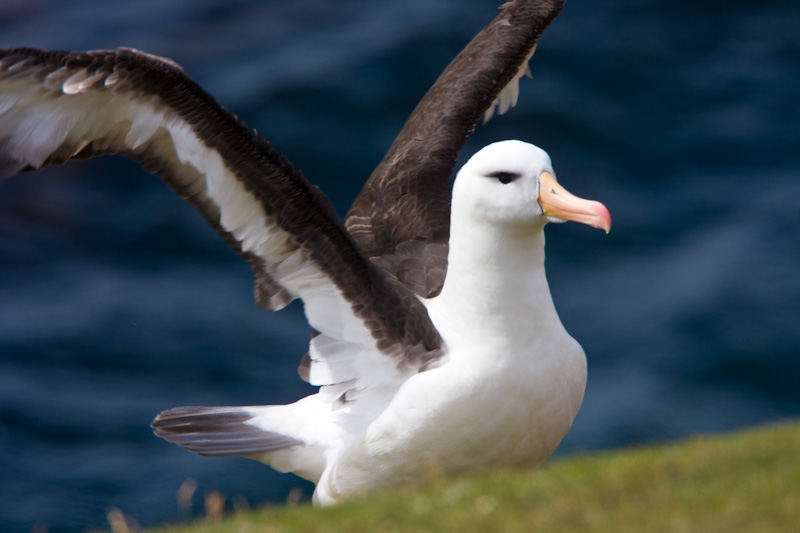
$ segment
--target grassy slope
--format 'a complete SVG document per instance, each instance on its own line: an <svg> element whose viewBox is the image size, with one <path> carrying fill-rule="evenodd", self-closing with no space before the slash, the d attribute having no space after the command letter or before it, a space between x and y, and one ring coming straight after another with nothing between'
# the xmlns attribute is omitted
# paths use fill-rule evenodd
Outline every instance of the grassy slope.
<svg viewBox="0 0 800 533"><path fill-rule="evenodd" d="M204 521L157 531L164 533L244 532L301 532L484 531L589 531L593 532L688 531L800 531L800 422L756 429L726 436L702 437L671 445L608 452L557 460L536 471L507 471L437 482L424 489L407 488L366 497L331 508L318 509L305 505L240 513L220 522Z"/></svg>

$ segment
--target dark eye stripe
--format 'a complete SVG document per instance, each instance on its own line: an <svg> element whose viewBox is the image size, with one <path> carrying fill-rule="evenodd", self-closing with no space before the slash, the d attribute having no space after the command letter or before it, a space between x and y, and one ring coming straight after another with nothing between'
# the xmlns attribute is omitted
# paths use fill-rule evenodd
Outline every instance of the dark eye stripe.
<svg viewBox="0 0 800 533"><path fill-rule="evenodd" d="M508 184L517 179L520 178L520 174L514 172L502 171L498 171L490 174L489 173L489 177L495 178L503 184Z"/></svg>

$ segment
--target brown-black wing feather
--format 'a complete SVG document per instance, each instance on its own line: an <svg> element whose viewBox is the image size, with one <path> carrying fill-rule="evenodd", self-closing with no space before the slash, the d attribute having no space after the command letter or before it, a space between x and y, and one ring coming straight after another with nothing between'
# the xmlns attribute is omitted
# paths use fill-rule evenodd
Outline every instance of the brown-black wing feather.
<svg viewBox="0 0 800 533"><path fill-rule="evenodd" d="M346 227L364 253L382 268L392 273L419 296L434 297L441 289L446 274L451 192L451 175L458 154L480 119L507 85L513 81L529 57L542 33L563 7L564 0L518 0L501 5L499 15L474 38L449 65L419 103L390 148L357 197L345 219Z"/></svg>
<svg viewBox="0 0 800 533"><path fill-rule="evenodd" d="M272 147L220 105L174 62L130 49L85 52L62 52L22 48L0 51L0 171L8 174L95 155L115 153L127 156L159 176L196 207L237 252L250 261L256 276L256 297L265 308L280 308L295 298L304 298L313 327L337 338L353 328L341 328L339 314L349 312L356 318L358 337L344 340L370 345L398 360L398 367L418 368L439 352L441 341L423 306L411 291L365 258L346 231L325 196Z"/></svg>

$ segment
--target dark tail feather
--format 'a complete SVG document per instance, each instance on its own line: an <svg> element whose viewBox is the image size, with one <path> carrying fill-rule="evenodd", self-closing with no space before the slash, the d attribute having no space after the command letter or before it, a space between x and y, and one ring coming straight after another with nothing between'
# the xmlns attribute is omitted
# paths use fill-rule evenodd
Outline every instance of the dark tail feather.
<svg viewBox="0 0 800 533"><path fill-rule="evenodd" d="M159 414L150 425L157 436L201 455L214 456L257 455L305 444L289 436L263 430L246 422L254 417L250 408L238 407L202 407L190 406L171 409Z"/></svg>

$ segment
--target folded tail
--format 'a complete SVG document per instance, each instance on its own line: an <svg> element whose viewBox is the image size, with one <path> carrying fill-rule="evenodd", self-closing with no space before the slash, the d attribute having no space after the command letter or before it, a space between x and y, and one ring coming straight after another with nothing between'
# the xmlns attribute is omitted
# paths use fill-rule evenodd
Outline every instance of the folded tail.
<svg viewBox="0 0 800 533"><path fill-rule="evenodd" d="M264 430L250 423L255 417L259 408L241 407L210 407L190 406L171 409L162 412L152 421L151 426L157 436L201 455L210 456L254 456L304 445L304 442L282 434Z"/></svg>

